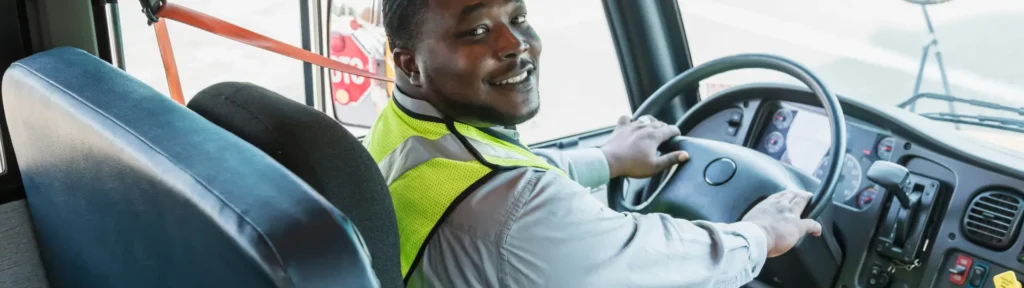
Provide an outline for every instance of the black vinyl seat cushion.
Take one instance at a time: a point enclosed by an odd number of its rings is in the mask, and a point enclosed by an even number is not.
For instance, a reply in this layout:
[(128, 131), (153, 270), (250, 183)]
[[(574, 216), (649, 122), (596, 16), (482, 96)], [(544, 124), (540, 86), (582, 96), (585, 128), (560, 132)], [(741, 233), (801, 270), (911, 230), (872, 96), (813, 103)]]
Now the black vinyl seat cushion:
[(254, 145), (295, 173), (353, 221), (364, 238), (372, 259), (373, 267), (383, 287), (402, 287), (399, 239), (394, 209), (386, 183), (373, 159), (356, 138), (335, 120), (321, 112), (261, 87), (248, 83), (227, 82), (216, 84), (201, 91), (188, 104), (189, 108), (216, 124)]
[(55, 287), (374, 287), (378, 285), (362, 240), (351, 222), (303, 181), (260, 150), (98, 58), (75, 48), (56, 48), (16, 62), (3, 74), (2, 92), (7, 120), (49, 284)]

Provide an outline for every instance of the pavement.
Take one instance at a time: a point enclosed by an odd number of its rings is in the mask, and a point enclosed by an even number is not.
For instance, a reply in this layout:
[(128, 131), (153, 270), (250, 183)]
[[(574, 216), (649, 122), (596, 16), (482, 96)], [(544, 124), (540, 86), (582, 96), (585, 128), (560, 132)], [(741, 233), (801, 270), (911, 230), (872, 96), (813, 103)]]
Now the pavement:
[[(679, 0), (694, 64), (737, 53), (770, 53), (793, 59), (817, 73), (834, 92), (880, 105), (894, 105), (912, 94), (924, 44), (930, 40), (920, 6), (897, 0), (790, 0), (768, 1), (730, 0)], [(526, 142), (535, 142), (613, 125), (618, 116), (630, 113), (616, 56), (601, 3), (595, 0), (528, 1), (531, 23), (543, 39), (541, 84), (542, 106), (539, 116), (520, 127)], [(961, 97), (990, 100), (1009, 105), (1024, 106), (1024, 34), (1024, 2), (1017, 0), (959, 0), (928, 7), (951, 85), (952, 94)], [(169, 27), (186, 97), (220, 81), (248, 81), (304, 103), (302, 64), (295, 60), (233, 42), (172, 21)], [(178, 4), (207, 13), (298, 47), (301, 43), (298, 1), (174, 0)], [(127, 72), (166, 94), (167, 89), (152, 28), (147, 26), (136, 1), (122, 1), (121, 9)], [(719, 75), (705, 81), (704, 86), (723, 86), (765, 81), (796, 83), (791, 77), (764, 70), (742, 70)], [(934, 58), (928, 58), (922, 92), (942, 92), (942, 86)], [(917, 111), (945, 111), (947, 104), (922, 102)], [(972, 114), (1005, 115), (958, 104), (958, 111)], [(981, 129), (985, 133), (1001, 135), (993, 140), (1021, 136)]]

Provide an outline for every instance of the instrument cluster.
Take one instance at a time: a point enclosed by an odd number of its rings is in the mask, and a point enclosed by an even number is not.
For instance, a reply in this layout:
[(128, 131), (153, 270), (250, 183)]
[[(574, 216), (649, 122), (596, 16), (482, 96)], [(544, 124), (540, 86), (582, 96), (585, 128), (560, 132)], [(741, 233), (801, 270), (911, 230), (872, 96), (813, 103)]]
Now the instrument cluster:
[(847, 152), (839, 157), (834, 157), (826, 152), (831, 144), (830, 132), (824, 112), (820, 108), (783, 102), (769, 114), (770, 118), (761, 130), (758, 141), (753, 142), (755, 149), (784, 163), (790, 165), (819, 180), (823, 178), (830, 163), (837, 158), (843, 161), (841, 175), (833, 199), (835, 203), (856, 209), (864, 209), (875, 203), (880, 189), (865, 178), (866, 170), (875, 160), (890, 160), (896, 140), (885, 131), (864, 122), (847, 118)]

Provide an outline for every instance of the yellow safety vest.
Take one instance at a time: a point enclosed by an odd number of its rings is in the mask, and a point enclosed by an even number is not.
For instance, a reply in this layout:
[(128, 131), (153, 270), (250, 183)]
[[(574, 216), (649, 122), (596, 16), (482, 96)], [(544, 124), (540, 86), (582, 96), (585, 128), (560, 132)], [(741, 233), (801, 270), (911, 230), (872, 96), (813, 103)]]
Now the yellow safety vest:
[(400, 237), (402, 273), (404, 278), (408, 281), (411, 269), (417, 266), (426, 243), (430, 240), (436, 228), (453, 209), (469, 194), (499, 171), (519, 167), (532, 167), (564, 173), (527, 149), (513, 139), (503, 140), (493, 133), (462, 123), (414, 113), (401, 106), (396, 100), (392, 100), (382, 112), (363, 143), (369, 151), (386, 179), (395, 210)]

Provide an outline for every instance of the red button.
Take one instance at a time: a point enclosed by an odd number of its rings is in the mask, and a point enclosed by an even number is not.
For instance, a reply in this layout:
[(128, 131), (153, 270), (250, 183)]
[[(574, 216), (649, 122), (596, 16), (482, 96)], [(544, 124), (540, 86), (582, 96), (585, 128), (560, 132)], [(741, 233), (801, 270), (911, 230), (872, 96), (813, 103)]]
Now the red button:
[(964, 278), (964, 276), (960, 274), (952, 274), (950, 277), (950, 281), (954, 283), (954, 284), (961, 285), (965, 283)]
[(962, 285), (965, 283), (967, 271), (971, 266), (973, 259), (968, 256), (964, 255), (959, 255), (955, 261), (955, 265), (964, 267), (964, 271), (962, 273), (956, 274), (951, 273), (949, 278), (951, 282), (957, 285)]
[(972, 259), (966, 256), (962, 255), (959, 255), (957, 259), (957, 264), (967, 267), (969, 267), (972, 263)]

